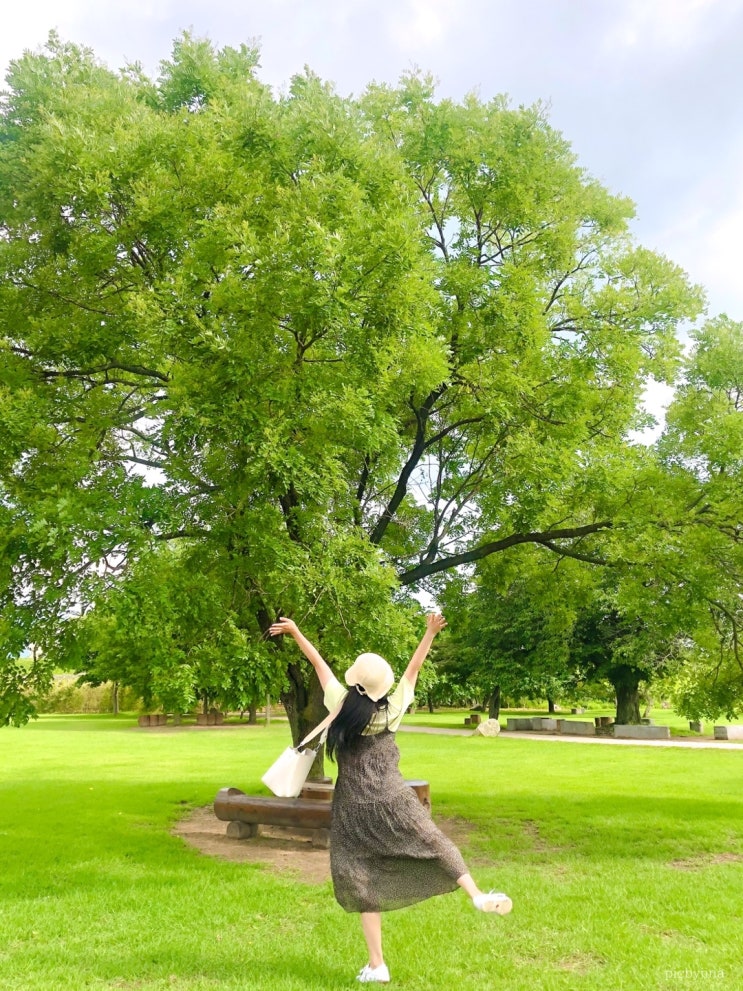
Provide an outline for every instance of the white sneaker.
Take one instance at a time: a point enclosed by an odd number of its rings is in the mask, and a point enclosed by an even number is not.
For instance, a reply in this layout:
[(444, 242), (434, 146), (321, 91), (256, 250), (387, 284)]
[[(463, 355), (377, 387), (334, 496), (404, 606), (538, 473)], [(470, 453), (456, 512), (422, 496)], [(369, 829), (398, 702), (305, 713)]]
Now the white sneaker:
[(357, 981), (364, 983), (389, 983), (390, 977), (388, 968), (384, 963), (373, 969), (370, 965), (366, 965), (357, 976)]
[(486, 912), (494, 912), (500, 915), (508, 914), (512, 909), (512, 901), (508, 896), (503, 893), (490, 892), (488, 893), (483, 893), (473, 898), (473, 903), (476, 909)]

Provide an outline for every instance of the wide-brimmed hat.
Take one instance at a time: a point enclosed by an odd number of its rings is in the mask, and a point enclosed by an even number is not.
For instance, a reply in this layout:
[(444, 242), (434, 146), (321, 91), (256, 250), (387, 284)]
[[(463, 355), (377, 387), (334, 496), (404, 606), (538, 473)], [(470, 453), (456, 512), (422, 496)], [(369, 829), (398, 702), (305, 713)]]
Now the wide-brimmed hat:
[(354, 687), (374, 701), (378, 700), (387, 695), (394, 682), (394, 673), (388, 662), (378, 654), (366, 652), (359, 655), (345, 674), (345, 680), (347, 685)]

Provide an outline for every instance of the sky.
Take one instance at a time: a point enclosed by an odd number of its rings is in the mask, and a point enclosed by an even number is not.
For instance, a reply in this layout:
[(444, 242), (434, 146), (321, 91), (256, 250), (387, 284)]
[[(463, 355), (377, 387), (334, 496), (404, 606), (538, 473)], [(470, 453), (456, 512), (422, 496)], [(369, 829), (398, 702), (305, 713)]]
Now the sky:
[(515, 106), (546, 100), (551, 121), (571, 143), (582, 165), (613, 192), (629, 196), (638, 207), (633, 229), (639, 242), (672, 258), (707, 290), (710, 316), (722, 312), (743, 321), (740, 233), (743, 219), (743, 0), (268, 0), (26, 0), (0, 15), (0, 65), (5, 75), (10, 60), (42, 45), (53, 27), (67, 40), (87, 45), (113, 69), (138, 60), (150, 74), (157, 75), (160, 60), (169, 56), (174, 38), (186, 28), (220, 46), (257, 41), (262, 49), (260, 78), (280, 91), (305, 64), (345, 94), (361, 92), (370, 81), (395, 83), (403, 72), (418, 67), (436, 77), (440, 96), (459, 98), (475, 90), (483, 100), (507, 92)]

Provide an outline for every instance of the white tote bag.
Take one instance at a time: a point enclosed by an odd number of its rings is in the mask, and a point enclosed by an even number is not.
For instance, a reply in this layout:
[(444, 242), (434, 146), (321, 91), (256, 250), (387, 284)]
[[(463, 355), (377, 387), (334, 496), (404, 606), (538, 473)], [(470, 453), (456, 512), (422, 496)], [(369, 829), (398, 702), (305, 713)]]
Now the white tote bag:
[(298, 748), (288, 747), (262, 776), (262, 781), (277, 797), (293, 798), (299, 795), (305, 782), (317, 752), (308, 748), (302, 750)]
[[(341, 703), (296, 747), (288, 747), (263, 775), (261, 780), (277, 797), (292, 798), (299, 796), (320, 747), (325, 741), (330, 724), (340, 710)], [(315, 750), (307, 748), (306, 744), (318, 734), (323, 733)]]

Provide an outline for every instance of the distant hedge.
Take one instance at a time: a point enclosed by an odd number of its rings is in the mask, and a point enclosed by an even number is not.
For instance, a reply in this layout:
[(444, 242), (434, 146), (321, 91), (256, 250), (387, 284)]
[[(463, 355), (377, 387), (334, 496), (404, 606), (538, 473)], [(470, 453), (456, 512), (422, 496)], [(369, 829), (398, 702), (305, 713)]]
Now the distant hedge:
[[(75, 675), (56, 675), (51, 690), (37, 700), (37, 711), (42, 714), (111, 713), (113, 709), (113, 683), (108, 682), (99, 686), (79, 685)], [(140, 705), (139, 697), (129, 688), (119, 687), (119, 711), (136, 711)]]

